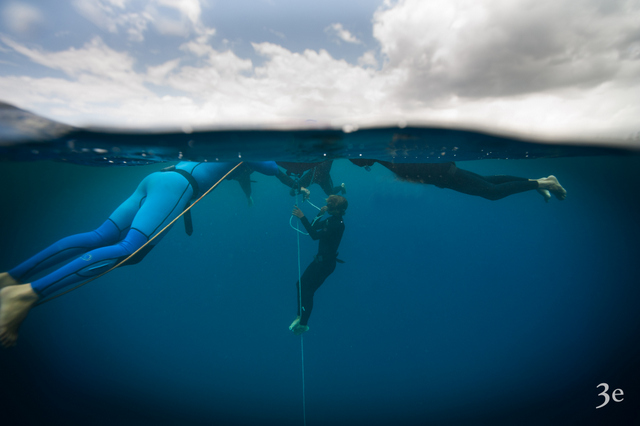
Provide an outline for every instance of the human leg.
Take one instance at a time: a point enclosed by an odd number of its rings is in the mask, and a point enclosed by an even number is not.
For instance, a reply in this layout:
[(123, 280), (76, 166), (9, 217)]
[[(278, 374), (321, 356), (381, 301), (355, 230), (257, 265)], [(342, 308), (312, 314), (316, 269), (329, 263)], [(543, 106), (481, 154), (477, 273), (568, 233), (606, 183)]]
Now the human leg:
[(8, 271), (8, 275), (14, 279), (16, 284), (26, 282), (33, 276), (42, 271), (54, 265), (68, 260), (85, 253), (90, 250), (95, 248), (112, 244), (121, 239), (122, 233), (112, 220), (107, 220), (96, 230), (63, 238), (20, 264), (14, 268)]
[[(335, 269), (336, 265), (335, 261), (327, 261), (321, 262), (314, 260), (307, 268), (303, 274), (301, 280), (296, 283), (297, 293), (298, 314), (300, 317), (299, 325), (306, 326), (309, 318), (313, 309), (313, 302), (314, 294), (327, 278)], [(300, 281), (302, 282), (302, 296), (300, 296)], [(302, 306), (299, 305), (302, 301)]]
[[(453, 163), (393, 163), (375, 160), (390, 170), (400, 179), (411, 182), (436, 185), (441, 188), (446, 188), (470, 195), (478, 196), (491, 200), (497, 200), (518, 193), (535, 189), (548, 201), (552, 192), (560, 201), (566, 197), (566, 192), (553, 176), (540, 179), (530, 179), (505, 175), (484, 176), (459, 168)], [(370, 160), (365, 160), (361, 163), (354, 159), (354, 164), (362, 166), (369, 164)]]
[(314, 182), (320, 186), (327, 196), (334, 195), (341, 193), (346, 193), (345, 187), (344, 183), (339, 186), (334, 186), (330, 173), (332, 165), (332, 161), (325, 161), (317, 166), (314, 171)]
[(30, 283), (8, 287), (0, 290), (0, 342), (6, 347), (13, 346), (17, 340), (19, 327), (35, 303), (73, 285), (103, 273), (107, 271), (144, 245), (149, 240), (137, 230), (131, 229), (124, 240), (112, 246), (102, 247), (92, 250), (87, 253), (45, 276)]
[(32, 282), (31, 286), (39, 298), (46, 298), (68, 287), (100, 274), (108, 270), (143, 246), (149, 240), (137, 230), (130, 230), (125, 239), (113, 245), (105, 247), (100, 247), (90, 251), (43, 277)]
[[(549, 177), (537, 179), (527, 179), (530, 181), (535, 181), (538, 183), (537, 192), (541, 194), (546, 202), (548, 202), (552, 193), (558, 200), (564, 200), (566, 197), (566, 191), (559, 183), (556, 177), (551, 174)], [(498, 175), (493, 176), (483, 176), (484, 179), (496, 185), (499, 185), (517, 180), (521, 180), (524, 178), (517, 178), (512, 176)]]
[[(326, 273), (326, 267), (321, 262), (314, 260), (306, 269), (299, 281), (296, 282), (297, 300), (297, 316), (288, 328), (296, 335), (299, 335), (309, 330), (307, 323), (313, 308), (313, 299), (315, 292), (322, 284), (331, 272)], [(302, 282), (302, 297), (300, 291), (300, 282)], [(336, 268), (334, 263), (333, 268)]]
[(308, 189), (314, 181), (315, 179), (315, 167), (305, 173), (298, 179), (297, 184), (297, 189), (303, 188), (307, 188)]
[[(31, 283), (34, 290), (40, 297), (47, 297), (65, 288), (88, 278), (101, 274), (141, 248), (150, 238), (182, 212), (192, 193), (192, 189), (186, 179), (177, 173), (155, 173), (144, 179), (134, 194), (113, 212), (106, 223), (110, 225), (112, 235), (126, 233), (124, 239), (116, 240), (110, 245), (97, 247), (46, 276)], [(161, 237), (153, 241), (155, 246)]]
[[(552, 175), (545, 178), (535, 179), (528, 179), (526, 180), (538, 182), (537, 191), (542, 194), (546, 202), (550, 198), (550, 194), (552, 194), (559, 200), (564, 200), (566, 197), (566, 191), (560, 184), (556, 177)], [(522, 178), (504, 175), (496, 175), (494, 176), (483, 176), (484, 179), (495, 185), (500, 185), (525, 180)]]
[(477, 196), (490, 200), (498, 200), (514, 194), (531, 190), (538, 189), (539, 185), (537, 180), (505, 175), (487, 176), (482, 176), (472, 172), (462, 169), (456, 167), (455, 171), (450, 175), (445, 177), (439, 182), (434, 184), (440, 187), (448, 188), (465, 194)]
[[(89, 250), (105, 245), (117, 242), (124, 231), (110, 218), (96, 230), (63, 238), (6, 273), (0, 274), (1, 287), (0, 294), (0, 343), (5, 347), (14, 346), (17, 339), (19, 327), (28, 314), (31, 308), (41, 297), (34, 289), (31, 283), (21, 284), (21, 280), (27, 279), (49, 267), (73, 257), (84, 253), (83, 259)], [(67, 265), (41, 278), (39, 288), (45, 289), (51, 285), (62, 282), (65, 275), (69, 273), (69, 267)], [(118, 208), (123, 213), (123, 206), (138, 206), (141, 202), (132, 202), (133, 197), (140, 192), (140, 185), (135, 193)], [(128, 225), (124, 228), (129, 229)]]
[(8, 271), (8, 275), (18, 283), (26, 282), (32, 277), (38, 273), (57, 264), (81, 255), (93, 249), (112, 245), (124, 238), (138, 210), (146, 198), (146, 178), (131, 196), (116, 209), (109, 218), (100, 227), (93, 231), (73, 235), (60, 240)]
[(93, 231), (74, 235), (63, 238), (20, 264), (7, 272), (19, 283), (25, 282), (38, 273), (54, 265), (83, 254), (90, 250), (114, 244), (125, 237), (135, 216), (147, 197), (147, 182), (148, 176), (138, 186), (134, 193), (121, 204), (100, 227)]
[(193, 193), (187, 179), (176, 173), (156, 173), (145, 178), (134, 194), (111, 215), (109, 220), (121, 232), (127, 232), (126, 237), (118, 243), (110, 246), (97, 248), (87, 252), (79, 258), (40, 279), (30, 283), (3, 288), (0, 292), (0, 341), (5, 346), (13, 346), (17, 338), (19, 326), (26, 317), (31, 307), (39, 300), (87, 278), (95, 276), (109, 269), (120, 260), (136, 251), (154, 234), (176, 217), (184, 208)]

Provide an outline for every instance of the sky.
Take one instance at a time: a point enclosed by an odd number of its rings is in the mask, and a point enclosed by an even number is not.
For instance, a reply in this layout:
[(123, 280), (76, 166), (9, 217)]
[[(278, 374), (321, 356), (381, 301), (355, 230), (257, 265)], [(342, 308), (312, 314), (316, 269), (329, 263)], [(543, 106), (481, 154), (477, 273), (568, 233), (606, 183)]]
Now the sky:
[(387, 125), (442, 125), (483, 129), (542, 137), (624, 141), (640, 146), (640, 0), (561, 0), (550, 2), (535, 0), (328, 0), (321, 2), (298, 0), (103, 0), (36, 1), (0, 0), (0, 100), (58, 121), (77, 126), (103, 126), (146, 129), (207, 127), (328, 125), (348, 129)]

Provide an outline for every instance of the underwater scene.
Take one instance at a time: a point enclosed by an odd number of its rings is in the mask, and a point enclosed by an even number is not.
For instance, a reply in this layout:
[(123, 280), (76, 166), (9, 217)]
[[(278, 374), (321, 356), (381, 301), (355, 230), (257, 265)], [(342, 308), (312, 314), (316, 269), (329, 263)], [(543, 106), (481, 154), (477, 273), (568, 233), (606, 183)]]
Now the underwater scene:
[(0, 426), (83, 425), (471, 426), (640, 425), (640, 31), (640, 0), (366, 0), (313, 2), (294, 0), (0, 0)]
[[(99, 228), (148, 176), (178, 175), (156, 171), (190, 161), (234, 165), (276, 161), (279, 172), (296, 181), (296, 165), (317, 174), (308, 183), (309, 203), (276, 175), (250, 172), (250, 198), (239, 180), (226, 179), (191, 209), (192, 235), (179, 219), (140, 263), (119, 267), (63, 296), (32, 308), (20, 326), (16, 345), (0, 350), (2, 424), (247, 425), (424, 425), (634, 424), (640, 420), (639, 267), (640, 156), (635, 151), (570, 144), (552, 145), (454, 128), (392, 128), (152, 133), (67, 129), (38, 138), (25, 134), (14, 117), (3, 125), (0, 170), (1, 221), (0, 272), (8, 271), (61, 238)], [(348, 199), (337, 265), (314, 295), (313, 313), (305, 330), (289, 329), (298, 314), (296, 281), (318, 252), (318, 243), (308, 236), (293, 211), (295, 204), (310, 218), (329, 201), (321, 183), (329, 177), (329, 191)], [(484, 189), (507, 182), (528, 182), (555, 175), (558, 185), (545, 194), (542, 183), (491, 195)], [(472, 180), (430, 180), (429, 170)], [(82, 272), (87, 280), (106, 268)], [(59, 267), (52, 266), (34, 278), (39, 279)], [(75, 287), (69, 283), (46, 296)], [(484, 181), (482, 189), (468, 183)]]

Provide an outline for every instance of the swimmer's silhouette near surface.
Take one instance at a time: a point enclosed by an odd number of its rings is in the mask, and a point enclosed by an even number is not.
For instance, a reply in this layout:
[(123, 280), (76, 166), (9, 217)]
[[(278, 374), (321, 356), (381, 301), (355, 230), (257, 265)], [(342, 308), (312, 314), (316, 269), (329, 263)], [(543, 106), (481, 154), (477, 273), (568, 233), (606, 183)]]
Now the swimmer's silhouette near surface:
[(477, 196), (494, 201), (508, 196), (527, 191), (536, 190), (548, 201), (552, 194), (559, 200), (564, 200), (567, 192), (553, 175), (538, 179), (533, 179), (504, 175), (483, 176), (457, 167), (454, 162), (442, 163), (394, 163), (380, 160), (362, 159), (349, 159), (354, 164), (368, 169), (376, 162), (390, 170), (401, 180), (415, 183), (430, 184), (438, 187), (451, 189), (469, 195)]

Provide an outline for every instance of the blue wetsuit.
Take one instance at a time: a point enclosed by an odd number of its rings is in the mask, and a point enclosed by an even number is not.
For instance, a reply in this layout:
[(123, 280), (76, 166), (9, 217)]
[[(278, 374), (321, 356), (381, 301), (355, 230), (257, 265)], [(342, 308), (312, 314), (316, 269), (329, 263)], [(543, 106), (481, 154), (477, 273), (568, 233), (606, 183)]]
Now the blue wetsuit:
[[(76, 259), (47, 275), (30, 283), (33, 289), (42, 299), (68, 286), (104, 272), (140, 248), (156, 233), (162, 229), (182, 212), (190, 200), (202, 194), (195, 194), (190, 179), (177, 172), (156, 172), (144, 178), (132, 195), (116, 209), (102, 225), (94, 231), (73, 235), (62, 239), (9, 271), (10, 275), (19, 282), (27, 282), (30, 277), (47, 268), (75, 257)], [(176, 165), (176, 169), (184, 170), (192, 176), (201, 193), (207, 190), (233, 168), (234, 163), (208, 163), (182, 162)], [(255, 171), (272, 176), (279, 172), (275, 162), (260, 162), (258, 163), (244, 163)], [(164, 235), (160, 235), (148, 247), (155, 246)], [(136, 263), (135, 259), (126, 264)]]

